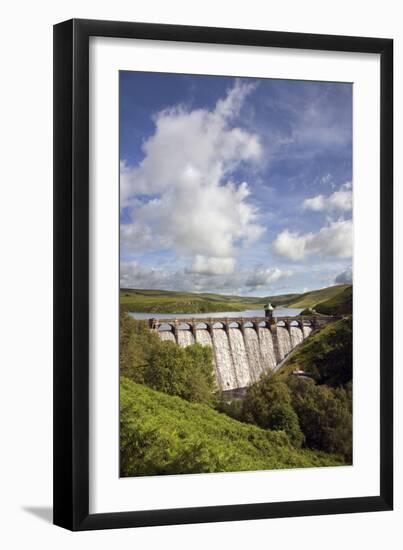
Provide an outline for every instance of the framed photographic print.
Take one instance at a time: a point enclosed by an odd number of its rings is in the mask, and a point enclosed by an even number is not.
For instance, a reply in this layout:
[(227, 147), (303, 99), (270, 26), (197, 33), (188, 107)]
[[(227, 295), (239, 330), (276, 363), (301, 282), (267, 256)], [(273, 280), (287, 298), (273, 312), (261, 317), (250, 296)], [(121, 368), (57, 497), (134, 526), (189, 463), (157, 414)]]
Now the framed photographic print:
[(54, 27), (54, 523), (68, 529), (81, 530), (389, 510), (393, 507), (393, 282), (392, 278), (393, 134), (393, 43), (391, 39), (333, 36), (71, 19)]

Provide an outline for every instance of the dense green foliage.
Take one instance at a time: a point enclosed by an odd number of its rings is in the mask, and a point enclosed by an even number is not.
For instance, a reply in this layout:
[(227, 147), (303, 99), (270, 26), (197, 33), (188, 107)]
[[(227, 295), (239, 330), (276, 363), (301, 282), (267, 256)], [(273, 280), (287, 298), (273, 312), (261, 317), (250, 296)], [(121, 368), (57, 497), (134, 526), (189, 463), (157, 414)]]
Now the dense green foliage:
[(242, 416), (245, 421), (253, 423), (263, 428), (274, 430), (282, 430), (286, 432), (290, 440), (294, 446), (300, 447), (304, 441), (304, 437), (299, 425), (298, 417), (292, 405), (291, 393), (287, 385), (278, 378), (266, 376), (258, 382), (249, 387), (245, 398), (243, 402)]
[[(302, 444), (306, 447), (343, 455), (347, 463), (351, 463), (352, 457), (352, 318), (346, 318), (326, 326), (301, 344), (285, 365), (278, 373), (266, 375), (248, 389), (239, 418), (271, 429), (284, 429), (295, 446)], [(300, 369), (313, 378), (293, 375)]]
[(325, 384), (336, 387), (343, 386), (352, 380), (352, 318), (346, 318), (330, 324), (308, 338), (290, 357), (285, 366), (284, 371), (287, 373), (293, 370), (301, 369), (312, 376), (318, 383)]
[(216, 410), (229, 416), (239, 421), (243, 421), (243, 398), (241, 397), (239, 398), (231, 396), (231, 397), (226, 396), (224, 392), (218, 395), (216, 406), (215, 405)]
[(334, 389), (324, 385), (318, 385), (312, 380), (306, 377), (266, 375), (249, 388), (243, 403), (242, 416), (244, 421), (251, 422), (263, 428), (268, 428), (274, 430), (284, 430), (295, 447), (299, 447), (304, 443), (305, 447), (343, 455), (346, 461), (351, 462), (352, 452), (352, 426), (351, 391), (340, 388)]
[(172, 395), (176, 395), (193, 402), (214, 404), (215, 400), (214, 392), (216, 388), (214, 375), (212, 367), (212, 349), (196, 344), (183, 348), (171, 342), (163, 342), (157, 335), (148, 329), (146, 322), (134, 320), (126, 314), (122, 314), (120, 321), (120, 371), (122, 375), (137, 383), (142, 383), (154, 389)]
[(173, 395), (179, 396), (192, 402), (207, 403), (211, 404), (214, 400), (215, 381), (212, 366), (212, 352), (211, 348), (197, 343), (185, 348), (178, 346), (171, 342), (161, 342), (160, 346), (152, 351), (149, 367), (145, 370), (144, 383), (154, 389)]
[(145, 371), (149, 368), (152, 353), (154, 349), (159, 349), (161, 342), (157, 334), (150, 331), (146, 322), (136, 321), (128, 316), (124, 312), (120, 317), (120, 371), (121, 375), (125, 376), (136, 382), (144, 383)]
[(306, 446), (313, 449), (319, 449), (331, 453), (342, 454), (347, 462), (352, 462), (352, 400), (351, 389), (338, 388), (334, 389), (325, 385), (317, 385), (314, 381), (307, 378), (301, 378), (290, 375), (286, 381), (292, 397), (292, 405), (298, 417), (300, 427), (305, 437)]
[(266, 430), (234, 420), (205, 405), (190, 403), (180, 398), (155, 391), (122, 377), (121, 383), (120, 404), (121, 408), (120, 423), (121, 476), (157, 475), (185, 473), (216, 472), (312, 467), (341, 465), (344, 461), (341, 457), (316, 451), (295, 449), (284, 432)]

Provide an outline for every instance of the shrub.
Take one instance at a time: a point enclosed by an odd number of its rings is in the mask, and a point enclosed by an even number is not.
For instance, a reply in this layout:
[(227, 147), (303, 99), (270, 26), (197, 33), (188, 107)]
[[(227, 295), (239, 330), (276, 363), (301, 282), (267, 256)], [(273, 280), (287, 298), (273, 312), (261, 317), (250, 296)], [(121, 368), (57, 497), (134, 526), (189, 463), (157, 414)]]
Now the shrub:
[(286, 384), (274, 376), (265, 376), (258, 382), (252, 385), (247, 391), (243, 404), (242, 414), (244, 421), (253, 423), (263, 428), (273, 430), (282, 430), (286, 432), (292, 444), (296, 447), (301, 447), (304, 437), (299, 425), (298, 417), (292, 406), (291, 394), (289, 389)]
[(153, 389), (172, 395), (176, 395), (192, 402), (213, 403), (214, 399), (215, 382), (213, 373), (211, 349), (197, 344), (183, 348), (171, 342), (161, 342), (159, 346), (152, 350), (144, 375), (144, 383)]
[(243, 398), (232, 398), (228, 399), (222, 392), (217, 401), (216, 409), (220, 412), (225, 414), (239, 421), (243, 421), (243, 412), (242, 414), (243, 406)]
[(290, 390), (292, 398), (292, 405), (298, 417), (300, 426), (304, 434), (306, 445), (310, 448), (322, 450), (326, 452), (342, 454), (349, 463), (352, 459), (352, 425), (351, 402), (351, 392), (342, 388), (333, 389), (325, 385), (318, 385), (312, 380), (290, 376), (287, 380), (287, 384)]
[(144, 383), (144, 374), (149, 364), (151, 353), (160, 346), (160, 340), (156, 334), (151, 332), (148, 328), (147, 323), (135, 320), (125, 313), (120, 314), (120, 374), (138, 383)]
[(274, 432), (236, 421), (206, 405), (190, 403), (178, 397), (164, 394), (122, 378), (120, 396), (120, 471), (122, 476), (160, 475), (208, 472), (219, 472), (329, 466), (343, 465), (342, 457), (314, 451), (293, 448), (284, 432)]
[(154, 389), (172, 395), (176, 395), (193, 402), (215, 404), (215, 379), (213, 370), (212, 351), (209, 347), (196, 344), (183, 348), (171, 342), (161, 341), (157, 334), (151, 332), (145, 322), (132, 319), (125, 313), (121, 316), (120, 335), (120, 374), (135, 382), (145, 384)]

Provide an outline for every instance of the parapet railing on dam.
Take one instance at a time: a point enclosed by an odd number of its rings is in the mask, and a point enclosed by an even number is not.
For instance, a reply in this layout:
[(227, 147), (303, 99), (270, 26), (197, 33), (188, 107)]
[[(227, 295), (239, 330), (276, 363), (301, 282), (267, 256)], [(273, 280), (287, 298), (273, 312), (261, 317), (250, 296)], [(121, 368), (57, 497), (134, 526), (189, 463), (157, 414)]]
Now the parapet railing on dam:
[(148, 320), (150, 330), (158, 333), (161, 339), (173, 342), (183, 347), (197, 342), (203, 345), (210, 346), (213, 350), (213, 359), (217, 383), (222, 391), (232, 390), (246, 387), (259, 379), (262, 374), (270, 370), (274, 370), (287, 356), (290, 352), (314, 331), (321, 327), (343, 317), (314, 315), (315, 316), (251, 317), (205, 317), (179, 318), (170, 317), (164, 318), (152, 318)]

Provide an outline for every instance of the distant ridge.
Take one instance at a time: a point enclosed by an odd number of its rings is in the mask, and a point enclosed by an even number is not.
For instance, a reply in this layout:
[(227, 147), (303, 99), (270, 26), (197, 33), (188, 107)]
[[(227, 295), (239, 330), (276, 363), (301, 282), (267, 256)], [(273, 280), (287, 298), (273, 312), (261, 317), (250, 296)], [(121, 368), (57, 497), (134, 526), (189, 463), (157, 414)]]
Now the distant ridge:
[(328, 315), (338, 315), (351, 314), (353, 305), (352, 286), (349, 286), (341, 292), (331, 298), (316, 305), (316, 311), (321, 314)]
[(248, 309), (262, 309), (264, 305), (270, 302), (276, 306), (301, 308), (314, 307), (318, 304), (334, 298), (347, 289), (352, 289), (351, 285), (336, 285), (327, 288), (311, 291), (302, 294), (294, 293), (261, 297), (249, 297), (233, 295), (224, 295), (213, 293), (198, 293), (153, 289), (140, 289), (124, 288), (120, 289), (120, 305), (122, 311), (133, 311), (149, 313), (200, 313), (234, 311), (240, 311)]
[(314, 307), (318, 304), (334, 298), (338, 295), (342, 293), (347, 289), (352, 288), (352, 285), (345, 284), (343, 285), (336, 285), (317, 290), (307, 292), (300, 295), (288, 303), (288, 306), (298, 308)]

